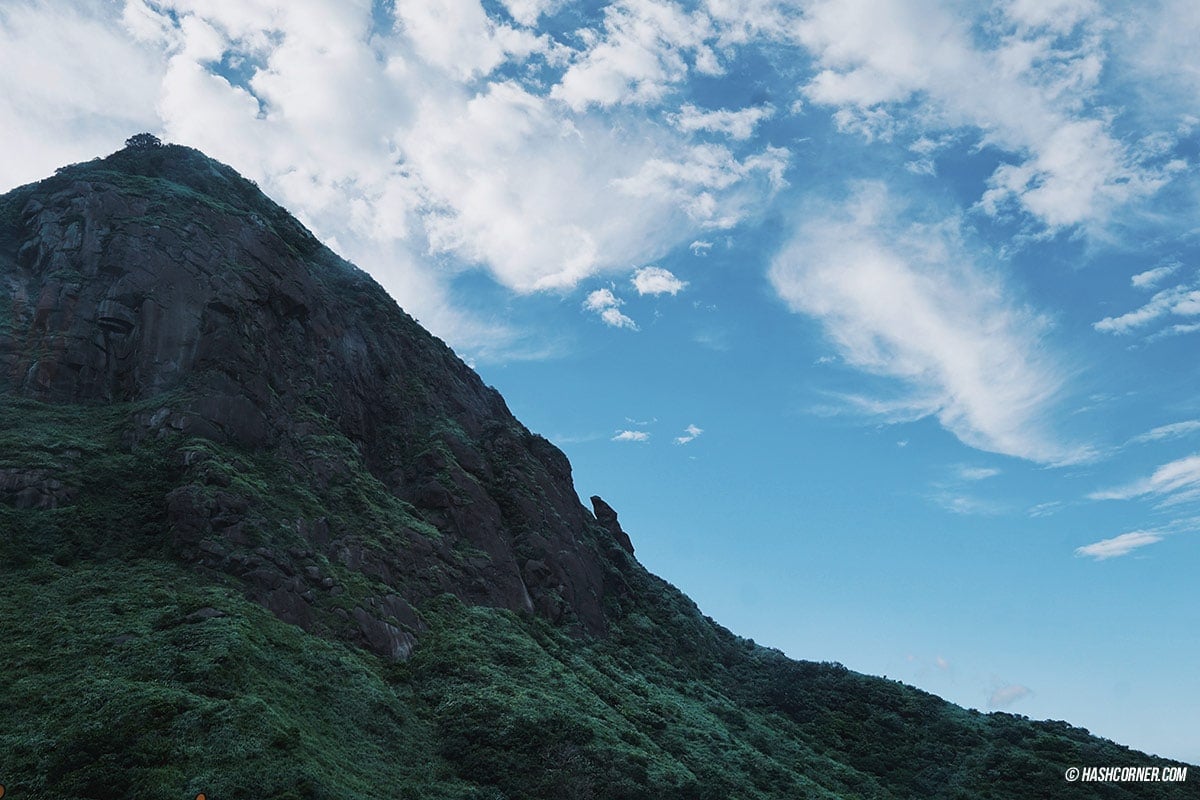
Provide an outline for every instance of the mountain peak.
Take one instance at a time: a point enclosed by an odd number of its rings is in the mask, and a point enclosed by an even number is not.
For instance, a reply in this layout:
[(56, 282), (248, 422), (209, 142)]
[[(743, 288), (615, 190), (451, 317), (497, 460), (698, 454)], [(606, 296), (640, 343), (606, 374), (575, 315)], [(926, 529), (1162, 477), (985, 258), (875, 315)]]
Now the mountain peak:
[[(408, 315), (366, 274), (339, 258), (242, 176), (196, 151), (134, 136), (126, 149), (0, 196), (0, 564), (6, 565), (0, 601), (0, 705), (10, 712), (0, 733), (5, 784), (13, 797), (213, 797), (648, 798), (952, 798), (987, 794), (998, 799), (1055, 795), (1068, 766), (1147, 764), (1148, 758), (1065, 725), (967, 711), (896, 682), (855, 674), (840, 665), (793, 661), (722, 629), (673, 587), (641, 567), (611, 505), (594, 495), (592, 515), (580, 504), (565, 455), (513, 418), (500, 395)], [(1181, 784), (1127, 784), (1121, 796), (1186, 797)]]
[[(605, 628), (603, 606), (624, 561), (602, 552), (608, 538), (577, 501), (565, 456), (513, 419), (502, 399), (442, 343), (423, 330), (367, 275), (338, 257), (236, 172), (195, 150), (133, 138), (129, 146), (103, 159), (71, 166), (1, 199), (11, 218), (3, 283), (12, 313), (0, 335), (0, 391), (52, 404), (108, 405), (124, 412), (120, 438), (133, 453), (153, 441), (179, 463), (164, 510), (173, 545), (186, 560), (251, 581), (251, 594), (285, 619), (310, 628), (341, 630), (382, 651), (395, 654), (397, 636), (380, 634), (380, 623), (414, 637), (420, 631), (400, 623), (393, 595), (409, 606), (447, 590), (467, 600), (572, 621), (595, 633)], [(313, 502), (262, 513), (251, 481), (212, 489), (214, 476), (255, 458), (274, 458), (298, 485), (321, 484)], [(288, 527), (288, 546), (373, 579), (356, 604), (330, 597), (323, 572), (272, 543), (279, 526)], [(366, 510), (345, 514), (340, 523), (320, 509), (335, 504), (325, 491), (340, 481), (357, 482)], [(381, 551), (368, 532), (381, 523), (406, 548)], [(314, 438), (338, 442), (336, 456), (313, 446)]]

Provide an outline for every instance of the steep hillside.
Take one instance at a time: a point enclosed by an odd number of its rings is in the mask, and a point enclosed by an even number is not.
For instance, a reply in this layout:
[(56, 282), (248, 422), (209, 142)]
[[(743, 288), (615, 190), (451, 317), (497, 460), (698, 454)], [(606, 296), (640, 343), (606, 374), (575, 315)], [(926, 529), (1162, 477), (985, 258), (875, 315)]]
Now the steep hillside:
[(1200, 797), (1196, 784), (1069, 784), (1061, 777), (1068, 766), (1166, 765), (1066, 725), (965, 711), (910, 687), (825, 664), (797, 662), (738, 638), (703, 616), (685, 596), (640, 567), (611, 507), (593, 497), (594, 515), (579, 504), (565, 456), (512, 417), (499, 395), (403, 312), (369, 277), (333, 254), (251, 183), (196, 151), (141, 138), (129, 148), (0, 196), (0, 638), (7, 646), (0, 668), (0, 779), (9, 797), (412, 798), (659, 798)]

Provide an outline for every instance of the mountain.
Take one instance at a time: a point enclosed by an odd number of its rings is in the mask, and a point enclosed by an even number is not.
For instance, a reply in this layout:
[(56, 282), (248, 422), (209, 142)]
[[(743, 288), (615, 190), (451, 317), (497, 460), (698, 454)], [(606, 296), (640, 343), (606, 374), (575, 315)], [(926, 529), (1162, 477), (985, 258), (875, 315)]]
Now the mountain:
[(110, 157), (68, 167), (0, 197), (0, 637), (0, 783), (11, 798), (533, 798), (862, 798), (1200, 797), (1192, 783), (1067, 783), (1067, 767), (1171, 765), (1061, 723), (968, 711), (901, 683), (854, 673), (837, 664), (794, 661), (724, 630), (677, 590), (641, 567), (611, 505), (594, 496), (592, 512), (580, 505), (565, 456), (513, 418), (500, 395), (395, 304), (371, 278), (330, 251), (252, 183), (200, 153), (141, 135)]

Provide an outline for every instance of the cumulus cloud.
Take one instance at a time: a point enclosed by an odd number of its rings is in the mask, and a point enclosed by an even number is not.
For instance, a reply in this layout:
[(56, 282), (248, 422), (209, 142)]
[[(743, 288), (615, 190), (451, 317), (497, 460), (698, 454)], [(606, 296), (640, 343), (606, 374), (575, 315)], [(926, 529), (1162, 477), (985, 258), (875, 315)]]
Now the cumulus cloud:
[(1098, 561), (1129, 554), (1139, 548), (1161, 541), (1163, 537), (1156, 533), (1141, 531), (1135, 531), (1122, 534), (1115, 537), (1076, 548), (1075, 556), (1088, 557)]
[(682, 445), (690, 443), (705, 431), (694, 424), (689, 424), (682, 435), (675, 438), (675, 443)]
[(989, 698), (988, 704), (990, 708), (1006, 708), (1011, 706), (1015, 703), (1031, 695), (1032, 691), (1027, 687), (1016, 684), (1009, 684), (996, 689), (992, 693)]
[(106, 16), (93, 4), (7, 3), (0, 5), (0, 141), (4, 142), (6, 157), (0, 160), (0, 190), (41, 178), (58, 166), (87, 159), (117, 149), (128, 135), (142, 130), (159, 131), (160, 125), (155, 108), (158, 86), (165, 69), (155, 50), (132, 39), (118, 21)]
[(625, 302), (615, 296), (610, 289), (605, 288), (593, 291), (587, 297), (583, 305), (585, 309), (597, 313), (605, 324), (613, 327), (624, 328), (637, 331), (638, 327), (634, 320), (622, 313), (618, 307)]
[(690, 219), (704, 228), (727, 229), (747, 218), (748, 208), (787, 185), (783, 175), (791, 156), (787, 149), (769, 146), (759, 153), (739, 159), (732, 151), (722, 145), (704, 144), (683, 148), (669, 157), (649, 159), (632, 175), (610, 181), (612, 186), (628, 197), (661, 202), (683, 210)]
[(1086, 449), (1069, 446), (1053, 433), (1048, 420), (1061, 390), (1063, 371), (1046, 348), (1047, 320), (1018, 301), (1002, 280), (974, 261), (963, 242), (956, 219), (928, 223), (904, 222), (897, 217), (896, 203), (881, 184), (865, 184), (841, 207), (810, 215), (771, 264), (770, 279), (778, 295), (794, 310), (816, 318), (846, 364), (868, 372), (892, 378), (908, 389), (908, 395), (896, 400), (858, 399), (859, 407), (896, 419), (916, 419), (933, 413), (943, 426), (971, 447), (1047, 463), (1067, 462), (1087, 457)]
[[(1103, 222), (1122, 204), (1154, 192), (1182, 165), (1151, 166), (1140, 146), (1117, 138), (1107, 114), (1091, 109), (1105, 59), (1095, 5), (1083, 3), (1055, 3), (1071, 12), (1049, 17), (1029, 3), (1005, 4), (988, 25), (999, 34), (985, 45), (972, 28), (973, 20), (952, 4), (935, 2), (878, 4), (867, 0), (818, 0), (810, 4), (795, 31), (816, 58), (818, 71), (803, 89), (810, 102), (832, 107), (839, 128), (885, 142), (902, 134), (925, 138), (930, 132), (972, 129), (982, 145), (992, 145), (1008, 155), (992, 174), (978, 207), (995, 216), (1015, 207), (1049, 230)], [(926, 158), (913, 163), (915, 171), (933, 171), (933, 160)]]
[(533, 26), (541, 15), (550, 12), (562, 3), (562, 0), (500, 0), (511, 16), (520, 24), (526, 26)]
[(1152, 287), (1158, 283), (1164, 278), (1169, 276), (1176, 272), (1182, 265), (1177, 262), (1171, 264), (1147, 270), (1136, 274), (1131, 277), (1131, 284), (1137, 288), (1148, 288)]
[(660, 267), (648, 266), (636, 270), (631, 282), (640, 295), (676, 294), (687, 286), (687, 282), (681, 280), (668, 270)]
[(1095, 500), (1123, 500), (1147, 497), (1158, 499), (1162, 505), (1169, 505), (1200, 498), (1200, 455), (1193, 455), (1161, 465), (1149, 476), (1116, 488), (1090, 493), (1089, 498)]
[(723, 134), (734, 140), (746, 140), (752, 136), (759, 122), (774, 116), (774, 108), (768, 105), (734, 110), (723, 109), (708, 111), (702, 110), (691, 104), (684, 104), (678, 114), (671, 115), (670, 119), (674, 125), (682, 131), (690, 133), (700, 131)]
[(1173, 122), (1178, 121), (1180, 103), (1190, 104), (1200, 90), (1200, 68), (1194, 60), (1195, 43), (1200, 35), (1200, 16), (1191, 0), (1162, 0), (1137, 7), (1136, 12), (1125, 15), (1112, 38), (1111, 43), (1118, 69), (1128, 72), (1135, 83), (1154, 86), (1155, 90), (1146, 100), (1159, 107), (1148, 109)]
[(672, 86), (684, 80), (689, 73), (689, 62), (700, 72), (720, 72), (715, 56), (703, 42), (713, 35), (709, 18), (701, 12), (687, 12), (673, 3), (650, 0), (619, 0), (606, 8), (602, 34), (592, 33), (592, 45), (571, 65), (551, 92), (551, 96), (564, 102), (577, 111), (593, 106), (605, 107), (620, 104), (648, 104), (662, 99)]
[(650, 439), (650, 434), (644, 431), (628, 430), (620, 430), (612, 437), (611, 441), (630, 442), (644, 442)]
[[(491, 18), (476, 0), (425, 0), (419, 3), (396, 3), (395, 8), (398, 26), (405, 32), (417, 55), (427, 63), (464, 80), (489, 73), (513, 56), (523, 58), (548, 48), (548, 39), (499, 23)], [(534, 13), (534, 9), (518, 7), (518, 13), (527, 20)]]
[(658, 258), (705, 230), (732, 226), (755, 212), (781, 185), (789, 154), (780, 149), (739, 145), (737, 150), (692, 141), (715, 126), (737, 136), (751, 122), (749, 116), (716, 117), (682, 129), (662, 122), (669, 111), (650, 107), (691, 73), (719, 70), (715, 45), (728, 21), (656, 0), (628, 0), (609, 7), (600, 26), (561, 41), (528, 27), (562, 4), (554, 0), (504, 0), (504, 10), (472, 0), (398, 4), (381, 17), (365, 2), (252, 0), (220, 4), (180, 0), (128, 0), (82, 13), (78, 5), (54, 0), (18, 0), (0, 9), (0, 133), (15, 156), (0, 166), (0, 180), (9, 185), (42, 176), (61, 164), (115, 149), (132, 131), (147, 130), (203, 150), (251, 177), (324, 239), (370, 272), (437, 333), (473, 353), (512, 345), (517, 332), (454, 309), (449, 279), (465, 269), (483, 269), (502, 286), (517, 293), (571, 289), (587, 278)]

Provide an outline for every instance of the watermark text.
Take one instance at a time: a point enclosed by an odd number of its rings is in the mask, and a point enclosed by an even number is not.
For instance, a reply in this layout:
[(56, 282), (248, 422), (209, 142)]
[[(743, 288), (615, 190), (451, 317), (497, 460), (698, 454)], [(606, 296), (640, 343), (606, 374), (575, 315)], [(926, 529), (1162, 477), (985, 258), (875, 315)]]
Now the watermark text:
[(1066, 770), (1065, 777), (1068, 782), (1085, 782), (1089, 783), (1104, 782), (1155, 782), (1174, 783), (1185, 782), (1187, 778), (1188, 766), (1142, 766), (1138, 767), (1102, 766), (1090, 766), (1088, 767), (1071, 767)]

